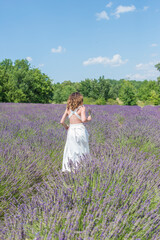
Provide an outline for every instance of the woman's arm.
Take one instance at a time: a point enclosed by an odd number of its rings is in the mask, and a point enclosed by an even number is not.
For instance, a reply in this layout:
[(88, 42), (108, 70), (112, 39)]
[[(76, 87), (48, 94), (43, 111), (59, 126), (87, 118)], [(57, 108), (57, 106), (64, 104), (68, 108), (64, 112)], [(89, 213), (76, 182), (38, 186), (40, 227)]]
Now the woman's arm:
[(67, 109), (66, 109), (62, 117), (60, 122), (66, 129), (66, 131), (69, 127), (69, 126), (65, 124), (65, 120), (68, 114), (67, 111)]
[(85, 107), (86, 106), (83, 106), (81, 112), (81, 120), (83, 123), (86, 122), (91, 121), (91, 116), (88, 116), (88, 118), (86, 118)]

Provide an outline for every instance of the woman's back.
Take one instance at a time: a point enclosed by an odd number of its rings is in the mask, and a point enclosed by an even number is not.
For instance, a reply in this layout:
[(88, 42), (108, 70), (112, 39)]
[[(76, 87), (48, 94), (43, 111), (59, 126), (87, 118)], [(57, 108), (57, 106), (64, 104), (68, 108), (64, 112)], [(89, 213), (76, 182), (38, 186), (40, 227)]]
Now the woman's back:
[(80, 105), (80, 106), (73, 111), (74, 110), (69, 109), (67, 113), (68, 113), (69, 121), (70, 119), (70, 124), (75, 124), (82, 123), (81, 118), (81, 113), (83, 105)]

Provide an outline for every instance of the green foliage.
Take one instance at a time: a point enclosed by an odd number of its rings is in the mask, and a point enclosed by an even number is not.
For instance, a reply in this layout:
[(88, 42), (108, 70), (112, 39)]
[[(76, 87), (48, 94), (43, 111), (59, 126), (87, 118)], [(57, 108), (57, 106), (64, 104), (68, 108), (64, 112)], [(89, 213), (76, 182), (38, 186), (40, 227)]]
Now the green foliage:
[(117, 84), (110, 85), (112, 86), (110, 88), (108, 94), (109, 99), (107, 100), (112, 99), (117, 100), (115, 99), (119, 96), (118, 95), (121, 85), (117, 83)]
[(77, 91), (77, 90), (74, 85), (73, 85), (71, 81), (64, 81), (62, 84), (62, 91), (63, 101), (67, 101), (69, 95), (72, 94), (72, 93)]
[(138, 100), (137, 103), (137, 105), (141, 107), (141, 108), (145, 106), (145, 102)]
[(146, 81), (143, 81), (143, 82), (140, 88), (139, 87), (138, 96), (139, 100), (144, 101), (148, 100), (152, 93), (150, 92), (154, 90), (155, 92), (157, 88), (157, 83), (154, 81), (149, 80), (151, 81), (144, 80)]
[(80, 86), (80, 92), (84, 95), (82, 96), (89, 97), (90, 96), (91, 88), (91, 80), (90, 79), (86, 79), (83, 81), (81, 81)]
[(109, 98), (106, 103), (108, 105), (119, 105), (118, 101), (114, 99)]
[(37, 68), (31, 68), (30, 63), (25, 59), (19, 60), (15, 60), (14, 65), (13, 62), (9, 59), (5, 59), (4, 61), (0, 62), (0, 101), (5, 102), (12, 102), (41, 103), (48, 103), (53, 100), (53, 85), (51, 81), (47, 75), (43, 73)]
[(124, 105), (136, 105), (137, 100), (136, 95), (136, 90), (132, 83), (130, 81), (126, 80), (124, 80), (121, 87), (119, 95), (119, 98), (123, 101)]
[(157, 94), (155, 90), (151, 90), (150, 94), (149, 101), (153, 103), (153, 105), (158, 105), (160, 102), (160, 97), (158, 93)]
[[(6, 59), (0, 62), (0, 102), (44, 103), (62, 103), (66, 102), (70, 94), (77, 91), (83, 95), (84, 99), (84, 104), (106, 104), (113, 105), (118, 104), (131, 105), (135, 105), (139, 104), (146, 105), (150, 104), (153, 105), (160, 105), (160, 77), (157, 78), (157, 81), (149, 80), (151, 81), (146, 80), (142, 81), (120, 79), (119, 81), (112, 79), (105, 79), (104, 76), (100, 77), (97, 79), (90, 79), (88, 78), (79, 82), (72, 82), (68, 80), (61, 83), (57, 83), (53, 84), (51, 80), (47, 75), (43, 73), (37, 68), (31, 68), (31, 66), (27, 59), (17, 60), (13, 63), (10, 59)], [(160, 71), (160, 63), (154, 66)]]
[(96, 100), (96, 105), (105, 105), (106, 103), (106, 102), (105, 98), (102, 97)]
[(83, 97), (83, 100), (84, 104), (91, 105), (95, 105), (95, 100), (92, 98), (87, 97)]
[(100, 96), (103, 100), (103, 97), (106, 101), (109, 97), (109, 91), (111, 87), (111, 85), (109, 81), (104, 79), (104, 76), (99, 78), (100, 93), (99, 98)]
[(55, 103), (61, 103), (67, 101), (68, 98), (71, 93), (72, 95), (72, 93), (77, 91), (78, 85), (75, 84), (75, 85), (70, 81), (64, 81), (64, 82), (60, 84), (61, 83), (54, 84), (54, 95), (53, 99)]
[(60, 83), (58, 83), (54, 85), (54, 95), (53, 99), (55, 103), (62, 103), (63, 101), (63, 97), (61, 93), (62, 93), (62, 87)]
[(96, 100), (100, 98), (104, 98), (106, 101), (109, 97), (109, 92), (111, 85), (109, 81), (110, 80), (104, 79), (104, 75), (97, 80), (98, 79), (85, 79), (85, 80), (80, 82), (80, 87), (79, 89), (82, 94), (86, 97), (90, 97)]
[(155, 66), (159, 72), (160, 70), (160, 63), (156, 64)]
[(158, 77), (157, 80), (157, 91), (160, 95), (160, 77)]
[(139, 100), (145, 102), (145, 105), (151, 104), (152, 105), (156, 105), (160, 104), (160, 86), (158, 80), (157, 82), (155, 81), (150, 81), (152, 80), (148, 81), (146, 80), (142, 83), (141, 87), (140, 87), (137, 95)]

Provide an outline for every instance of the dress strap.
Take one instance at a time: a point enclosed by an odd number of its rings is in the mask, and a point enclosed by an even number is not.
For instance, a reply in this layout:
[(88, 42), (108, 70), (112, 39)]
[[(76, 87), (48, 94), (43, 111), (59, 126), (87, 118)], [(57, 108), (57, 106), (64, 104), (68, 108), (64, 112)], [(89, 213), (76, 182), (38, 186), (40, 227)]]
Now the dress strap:
[(81, 120), (81, 117), (76, 113), (78, 112), (73, 113)]
[(80, 105), (79, 107), (74, 110), (74, 112), (75, 112), (83, 106), (85, 105)]
[(73, 114), (73, 111), (71, 109), (71, 112), (68, 116), (69, 119)]
[(77, 114), (77, 110), (78, 110), (83, 106), (85, 105), (81, 105), (73, 111), (71, 109), (71, 112), (68, 117), (69, 119), (74, 113), (81, 121), (81, 117)]

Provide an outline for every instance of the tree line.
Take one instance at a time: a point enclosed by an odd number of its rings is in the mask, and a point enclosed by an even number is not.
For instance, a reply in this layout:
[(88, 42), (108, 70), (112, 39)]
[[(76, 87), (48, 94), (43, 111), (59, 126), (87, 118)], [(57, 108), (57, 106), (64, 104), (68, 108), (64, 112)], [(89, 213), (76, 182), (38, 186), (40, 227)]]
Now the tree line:
[(0, 63), (0, 101), (3, 102), (9, 102), (36, 103), (49, 103), (53, 98), (53, 84), (51, 80), (46, 74), (42, 73), (41, 72), (38, 68), (31, 68), (29, 61), (27, 59), (17, 60), (13, 63), (10, 59), (6, 59), (1, 62)]
[[(40, 69), (31, 67), (30, 63), (27, 59), (17, 60), (13, 63), (11, 59), (6, 59), (0, 62), (0, 102), (6, 102), (39, 103), (62, 103), (66, 102), (70, 94), (77, 91), (81, 93), (84, 97), (84, 104), (120, 104), (120, 102), (125, 105), (137, 105), (139, 101), (146, 105), (151, 104), (156, 105), (160, 105), (160, 77), (157, 78), (157, 81), (153, 80), (147, 80), (141, 81), (121, 79), (120, 80), (110, 79), (105, 79), (103, 75), (97, 79), (90, 79), (88, 78), (79, 82), (64, 81), (61, 83), (54, 83), (46, 74), (42, 73)], [(160, 71), (160, 63), (154, 66)]]

